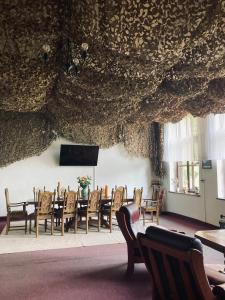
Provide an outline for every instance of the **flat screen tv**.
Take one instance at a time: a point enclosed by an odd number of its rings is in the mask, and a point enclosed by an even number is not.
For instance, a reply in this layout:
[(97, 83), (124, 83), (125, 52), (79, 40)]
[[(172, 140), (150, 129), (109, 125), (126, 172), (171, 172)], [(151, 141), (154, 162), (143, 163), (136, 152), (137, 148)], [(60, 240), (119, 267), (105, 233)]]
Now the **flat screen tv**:
[(97, 164), (98, 158), (99, 146), (95, 146), (77, 145), (67, 145), (63, 144), (61, 145), (60, 154), (60, 166), (96, 166)]

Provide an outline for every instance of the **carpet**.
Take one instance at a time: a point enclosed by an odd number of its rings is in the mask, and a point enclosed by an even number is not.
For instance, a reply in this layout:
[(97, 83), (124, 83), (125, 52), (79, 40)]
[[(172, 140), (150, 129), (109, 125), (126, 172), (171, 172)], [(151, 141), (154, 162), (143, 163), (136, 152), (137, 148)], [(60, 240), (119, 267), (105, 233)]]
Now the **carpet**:
[(125, 243), (124, 238), (119, 228), (115, 225), (112, 233), (109, 232), (109, 229), (102, 228), (100, 232), (98, 232), (96, 227), (90, 227), (88, 235), (84, 229), (79, 228), (76, 234), (72, 231), (66, 232), (64, 236), (61, 236), (61, 232), (56, 230), (54, 231), (54, 235), (50, 235), (50, 231), (44, 232), (44, 227), (40, 225), (40, 234), (37, 239), (34, 232), (25, 234), (23, 230), (11, 230), (8, 235), (5, 235), (5, 228), (4, 228), (0, 237), (0, 254), (6, 253), (10, 253), (42, 250), (67, 248), (98, 245), (106, 244), (110, 244)]
[(127, 257), (125, 244), (119, 244), (115, 245), (107, 245), (86, 247), (44, 251), (40, 251), (12, 254), (4, 254), (0, 255), (0, 263), (1, 267), (0, 280), (1, 284), (0, 295), (0, 299), (9, 300), (44, 300), (49, 299), (60, 300), (81, 299), (79, 300), (99, 299), (103, 300), (144, 299), (151, 299), (151, 282), (144, 264), (139, 264), (135, 269), (135, 273), (133, 277), (129, 279), (125, 277)]
[[(117, 226), (115, 225), (111, 234), (108, 229), (102, 228), (100, 232), (97, 232), (97, 227), (90, 227), (89, 233), (87, 235), (84, 229), (80, 228), (79, 227), (77, 235), (71, 231), (62, 236), (59, 231), (55, 231), (53, 236), (50, 235), (49, 231), (45, 233), (42, 227), (40, 225), (40, 235), (37, 239), (34, 233), (25, 235), (23, 230), (9, 231), (9, 236), (5, 235), (5, 227), (0, 236), (0, 254), (7, 253), (34, 251), (53, 249), (58, 249), (87, 246), (101, 245), (112, 244), (125, 243), (124, 237)], [(196, 231), (212, 229), (212, 227), (205, 224), (179, 217), (170, 215), (160, 215), (160, 225), (169, 229), (175, 229), (179, 231), (182, 231), (191, 236), (193, 236)], [(223, 254), (207, 247), (204, 247), (204, 251), (206, 255), (206, 258), (212, 255), (216, 261), (214, 263), (223, 263)], [(146, 226), (147, 227), (152, 223), (147, 223)]]
[[(99, 245), (86, 247), (67, 248), (66, 245), (72, 245), (65, 242), (67, 238), (76, 239), (88, 238), (94, 233), (92, 242), (95, 243), (101, 242), (95, 239), (100, 239), (101, 233), (105, 244), (107, 234), (112, 238), (114, 234), (120, 234), (119, 230), (112, 233), (96, 232), (91, 232), (87, 235), (81, 231), (79, 234), (67, 233), (65, 237), (57, 236), (44, 235), (37, 239), (32, 235), (24, 238), (24, 235), (17, 237), (13, 234), (8, 236), (1, 236), (0, 241), (0, 248), (9, 240), (8, 247), (13, 249), (14, 252), (19, 250), (26, 251), (26, 243), (30, 240), (38, 243), (44, 247), (46, 242), (50, 248), (55, 238), (61, 241), (56, 245), (64, 244), (61, 249), (4, 254), (0, 254), (0, 265), (1, 267), (0, 278), (1, 287), (0, 292), (0, 299), (7, 300), (70, 300), (74, 299), (89, 300), (101, 299), (120, 300), (127, 299), (131, 300), (136, 299), (151, 299), (151, 281), (144, 264), (139, 264), (135, 266), (134, 276), (130, 279), (125, 277), (125, 273), (127, 261), (126, 243), (116, 244), (114, 242), (109, 245)], [(173, 217), (169, 216), (161, 216), (160, 221), (161, 225), (171, 229), (176, 229), (192, 235), (199, 230), (209, 229), (203, 224), (197, 224)], [(204, 246), (204, 259), (205, 263), (212, 263), (223, 264), (223, 254)], [(20, 247), (20, 241), (22, 241), (22, 247)]]

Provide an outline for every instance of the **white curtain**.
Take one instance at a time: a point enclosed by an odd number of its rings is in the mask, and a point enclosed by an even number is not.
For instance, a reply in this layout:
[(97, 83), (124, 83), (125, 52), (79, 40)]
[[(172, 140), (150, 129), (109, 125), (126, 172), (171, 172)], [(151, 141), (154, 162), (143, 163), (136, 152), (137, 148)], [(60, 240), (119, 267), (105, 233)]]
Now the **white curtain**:
[(202, 155), (202, 151), (201, 147), (202, 143), (202, 126), (200, 118), (195, 118), (189, 115), (177, 123), (169, 123), (164, 125), (164, 161), (170, 161), (168, 162), (179, 161), (196, 161), (201, 160)]
[(176, 161), (189, 161), (212, 160), (221, 160), (225, 159), (225, 114), (219, 114), (215, 115), (211, 114), (204, 118), (195, 118), (190, 115), (186, 117), (179, 122), (174, 124), (170, 123), (164, 125), (164, 160), (169, 162)]
[(217, 181), (218, 193), (218, 197), (221, 198), (225, 198), (225, 160), (218, 160), (217, 163)]
[(205, 120), (205, 128), (204, 147), (205, 151), (204, 152), (204, 157), (206, 157), (206, 159), (215, 160), (221, 160), (225, 159), (225, 114), (216, 114), (218, 115), (209, 114)]

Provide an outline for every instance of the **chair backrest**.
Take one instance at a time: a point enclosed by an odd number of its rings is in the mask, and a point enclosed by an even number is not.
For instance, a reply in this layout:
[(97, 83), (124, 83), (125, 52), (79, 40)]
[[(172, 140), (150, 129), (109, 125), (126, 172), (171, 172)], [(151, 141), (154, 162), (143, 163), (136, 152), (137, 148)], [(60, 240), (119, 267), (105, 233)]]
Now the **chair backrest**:
[(38, 195), (39, 191), (41, 191), (39, 188), (33, 187), (33, 192), (34, 202), (37, 202), (38, 200)]
[(139, 233), (138, 238), (140, 244), (147, 268), (152, 276), (153, 282), (154, 283), (155, 299), (164, 300), (211, 300), (216, 299), (213, 295), (206, 276), (203, 263), (202, 245), (198, 239), (189, 237), (178, 233), (173, 232), (154, 226), (150, 226), (146, 231), (146, 235)]
[(157, 198), (160, 208), (163, 206), (164, 202), (165, 195), (166, 193), (166, 189), (165, 188), (161, 188), (159, 191), (158, 196), (158, 200)]
[(88, 202), (88, 211), (90, 212), (94, 212), (98, 211), (100, 203), (101, 195), (102, 191), (100, 190), (94, 190), (90, 192), (89, 191)]
[(123, 203), (124, 195), (124, 189), (122, 186), (122, 189), (118, 189), (118, 188), (114, 191), (113, 189), (112, 191), (112, 209), (115, 211), (119, 210)]
[(43, 188), (35, 187), (33, 187), (33, 192), (34, 202), (38, 202), (38, 196), (39, 190), (41, 192), (45, 192), (46, 191), (46, 187), (44, 186)]
[(122, 233), (123, 233), (124, 237), (128, 243), (136, 240), (138, 231), (139, 232), (145, 232), (145, 228), (139, 220), (139, 210), (138, 206), (134, 203), (128, 205), (120, 207), (119, 211), (116, 212), (116, 216), (118, 224)]
[(5, 188), (5, 193), (6, 205), (7, 211), (10, 211), (10, 204), (9, 193), (8, 188)]
[(123, 200), (124, 202), (127, 198), (127, 185), (121, 186), (119, 186), (115, 185), (115, 190), (117, 190), (117, 189), (121, 191), (123, 191)]
[(54, 209), (55, 197), (56, 192), (54, 191), (53, 193), (48, 191), (44, 191), (44, 192), (39, 191), (38, 194), (38, 203), (36, 209), (37, 214), (40, 215), (47, 215), (51, 213), (53, 213)]
[(133, 199), (135, 204), (140, 208), (141, 206), (142, 198), (143, 188), (139, 189), (134, 188)]
[(63, 213), (66, 214), (74, 214), (76, 210), (78, 197), (78, 192), (72, 191), (66, 192), (65, 190), (64, 194), (63, 209)]

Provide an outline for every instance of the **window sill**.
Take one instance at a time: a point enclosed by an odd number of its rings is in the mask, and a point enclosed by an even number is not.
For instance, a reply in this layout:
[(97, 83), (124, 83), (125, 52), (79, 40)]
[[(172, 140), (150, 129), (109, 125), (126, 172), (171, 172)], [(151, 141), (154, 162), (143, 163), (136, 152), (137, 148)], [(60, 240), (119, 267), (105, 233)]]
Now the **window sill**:
[(225, 201), (225, 198), (220, 198), (218, 197), (215, 199)]
[(169, 193), (173, 193), (178, 194), (190, 196), (200, 197), (200, 194), (194, 193), (189, 193), (179, 192), (169, 191)]

